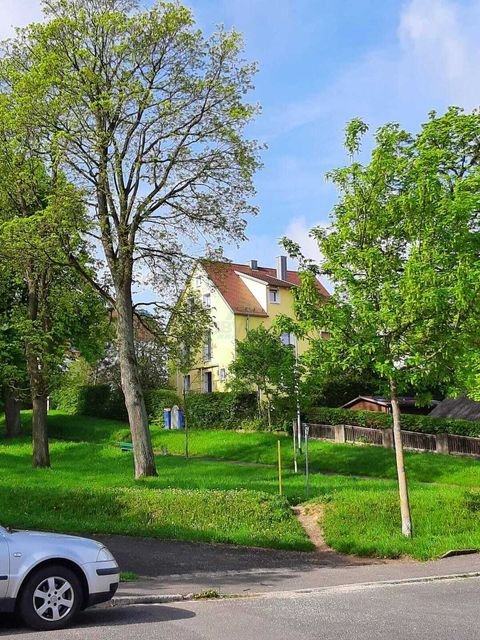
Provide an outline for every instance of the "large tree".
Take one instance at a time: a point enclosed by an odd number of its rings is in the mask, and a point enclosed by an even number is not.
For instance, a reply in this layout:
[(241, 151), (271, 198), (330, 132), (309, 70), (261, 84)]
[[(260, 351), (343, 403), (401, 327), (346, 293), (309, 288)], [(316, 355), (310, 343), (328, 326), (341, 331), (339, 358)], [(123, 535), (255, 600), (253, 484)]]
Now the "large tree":
[[(347, 126), (346, 147), (352, 159), (350, 165), (329, 173), (340, 194), (329, 228), (314, 230), (323, 259), (319, 266), (303, 260), (303, 285), (297, 292), (296, 308), (301, 328), (311, 335), (315, 328), (330, 332), (329, 340), (314, 340), (318, 366), (353, 372), (373, 366), (391, 400), (400, 497), (403, 535), (412, 536), (412, 528), (404, 464), (398, 396), (415, 388), (419, 397), (433, 386), (452, 381), (456, 364), (477, 334), (480, 305), (480, 239), (479, 228), (480, 194), (480, 112), (466, 113), (452, 107), (443, 117), (432, 113), (417, 135), (410, 135), (395, 124), (383, 126), (376, 133), (374, 147), (369, 161), (362, 165), (357, 156), (362, 136), (368, 127), (357, 119)], [(315, 299), (314, 275), (320, 270), (335, 285), (332, 297), (324, 304)], [(299, 255), (299, 247), (286, 240), (292, 254)]]
[[(85, 272), (66, 236), (62, 239), (71, 264), (112, 304), (117, 314), (117, 335), (122, 383), (132, 436), (136, 478), (157, 474), (135, 354), (132, 285), (140, 269), (155, 273), (157, 290), (165, 294), (167, 275), (177, 279), (184, 261), (200, 242), (209, 248), (225, 238), (241, 239), (244, 234), (244, 215), (253, 211), (247, 200), (253, 191), (252, 177), (257, 165), (257, 144), (245, 139), (243, 129), (257, 110), (244, 102), (255, 67), (240, 60), (241, 40), (238, 33), (221, 30), (206, 39), (195, 26), (191, 12), (177, 3), (157, 2), (151, 9), (140, 11), (137, 0), (43, 0), (46, 22), (26, 28), (8, 48), (5, 74), (9, 89), (23, 96), (22, 107), (30, 110), (30, 125), (44, 133), (44, 142), (71, 178), (84, 188), (92, 222), (91, 233), (105, 257), (105, 268), (95, 277)], [(163, 295), (164, 309), (169, 306), (169, 295)]]

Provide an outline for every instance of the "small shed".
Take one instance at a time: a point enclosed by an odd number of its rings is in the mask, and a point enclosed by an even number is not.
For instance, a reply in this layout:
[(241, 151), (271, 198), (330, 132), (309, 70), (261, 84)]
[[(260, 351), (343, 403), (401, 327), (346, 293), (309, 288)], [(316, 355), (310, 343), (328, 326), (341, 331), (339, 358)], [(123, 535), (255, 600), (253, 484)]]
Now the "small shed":
[[(370, 411), (386, 413), (391, 413), (391, 402), (389, 398), (377, 396), (358, 396), (341, 407), (345, 409)], [(399, 405), (401, 413), (410, 414), (416, 414), (427, 415), (438, 402), (434, 400), (427, 406), (417, 406), (415, 398), (402, 396), (398, 398)]]
[(447, 398), (438, 404), (429, 414), (432, 417), (459, 419), (474, 421), (480, 421), (480, 403), (472, 400), (464, 396), (456, 398)]

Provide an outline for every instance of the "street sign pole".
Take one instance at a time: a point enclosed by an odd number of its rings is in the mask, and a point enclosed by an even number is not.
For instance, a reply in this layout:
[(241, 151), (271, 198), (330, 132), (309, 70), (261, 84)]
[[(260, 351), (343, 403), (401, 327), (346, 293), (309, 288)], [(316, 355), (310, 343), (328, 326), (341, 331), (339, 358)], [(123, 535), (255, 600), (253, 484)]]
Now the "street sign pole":
[(306, 485), (306, 499), (309, 500), (309, 454), (308, 450), (309, 434), (309, 425), (305, 423), (304, 427), (305, 441), (305, 463)]

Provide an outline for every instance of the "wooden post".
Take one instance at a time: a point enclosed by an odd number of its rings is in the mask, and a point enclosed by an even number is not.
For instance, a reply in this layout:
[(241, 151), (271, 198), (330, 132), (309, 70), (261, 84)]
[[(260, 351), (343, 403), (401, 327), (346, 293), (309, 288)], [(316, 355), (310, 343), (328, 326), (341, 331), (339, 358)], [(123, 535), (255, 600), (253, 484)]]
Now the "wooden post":
[(397, 395), (396, 386), (393, 380), (390, 381), (391, 393), (391, 400), (393, 423), (393, 429), (397, 470), (400, 504), (402, 527), (402, 533), (405, 537), (412, 538), (412, 524), (409, 500), (407, 479), (404, 464), (403, 447), (401, 435), (401, 423), (400, 412)]
[(278, 479), (279, 491), (279, 495), (282, 495), (282, 472), (281, 451), (281, 444), (279, 439), (277, 442), (277, 447), (278, 469)]

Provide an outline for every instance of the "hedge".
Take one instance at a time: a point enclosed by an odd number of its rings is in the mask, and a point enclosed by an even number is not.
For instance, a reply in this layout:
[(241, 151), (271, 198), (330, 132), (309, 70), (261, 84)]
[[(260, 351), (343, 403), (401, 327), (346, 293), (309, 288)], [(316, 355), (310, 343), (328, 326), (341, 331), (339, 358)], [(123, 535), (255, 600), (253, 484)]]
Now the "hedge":
[(256, 418), (257, 406), (256, 395), (251, 393), (223, 392), (214, 392), (212, 393), (196, 393), (188, 395), (186, 401), (188, 424), (190, 428), (205, 429), (234, 429), (242, 427), (242, 422)]
[[(57, 408), (70, 414), (115, 419), (127, 422), (128, 418), (123, 393), (120, 388), (105, 384), (103, 385), (93, 385), (69, 387), (58, 390), (54, 397)], [(174, 391), (166, 389), (156, 389), (144, 391), (147, 413), (151, 422), (155, 424), (163, 424), (163, 409), (180, 403), (180, 399)]]
[[(374, 428), (388, 428), (392, 426), (392, 416), (381, 412), (359, 411), (337, 408), (313, 407), (306, 412), (304, 418), (306, 422), (331, 425), (342, 424)], [(404, 430), (431, 434), (444, 433), (475, 437), (480, 437), (480, 422), (446, 418), (437, 418), (423, 415), (401, 414), (401, 426)]]
[[(256, 395), (252, 393), (224, 392), (192, 393), (186, 398), (186, 405), (189, 427), (200, 429), (233, 429), (242, 428), (245, 422), (250, 422), (257, 417), (257, 404)], [(127, 414), (121, 389), (107, 385), (89, 385), (72, 387), (58, 390), (55, 394), (55, 403), (58, 409), (74, 415), (83, 415), (127, 421)], [(165, 407), (171, 407), (175, 404), (182, 406), (183, 402), (174, 391), (166, 389), (154, 389), (144, 391), (146, 407), (150, 422), (159, 425), (163, 425), (163, 412)]]
[(175, 391), (167, 389), (151, 389), (144, 391), (144, 394), (147, 412), (150, 422), (154, 424), (164, 426), (164, 409), (167, 407), (171, 408), (175, 405), (181, 406), (181, 402), (180, 398)]

